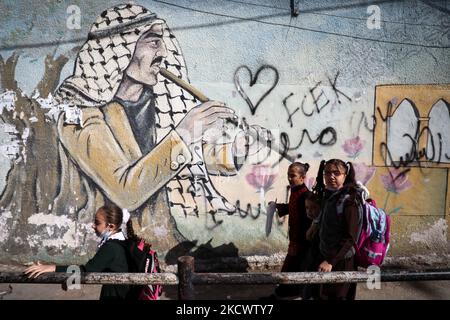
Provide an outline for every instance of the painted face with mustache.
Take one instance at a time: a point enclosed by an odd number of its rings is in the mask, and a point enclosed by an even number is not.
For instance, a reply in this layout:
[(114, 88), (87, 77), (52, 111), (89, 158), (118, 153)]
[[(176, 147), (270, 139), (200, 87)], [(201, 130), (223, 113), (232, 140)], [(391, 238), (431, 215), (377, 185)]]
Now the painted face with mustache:
[(150, 27), (152, 28), (142, 35), (137, 42), (133, 58), (129, 65), (125, 71), (125, 74), (130, 78), (137, 82), (147, 85), (153, 86), (158, 82), (156, 77), (159, 72), (161, 62), (167, 55), (167, 49), (165, 44), (162, 39), (163, 31), (161, 24), (157, 24)]

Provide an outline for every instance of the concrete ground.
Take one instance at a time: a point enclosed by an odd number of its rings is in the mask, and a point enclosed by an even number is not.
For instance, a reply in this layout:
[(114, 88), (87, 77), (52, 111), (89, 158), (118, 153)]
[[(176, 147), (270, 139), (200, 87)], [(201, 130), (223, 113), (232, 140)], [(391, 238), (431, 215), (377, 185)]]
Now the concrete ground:
[[(422, 282), (387, 282), (381, 283), (381, 289), (368, 290), (364, 283), (358, 284), (357, 295), (357, 300), (450, 300), (450, 281), (424, 281)], [(61, 290), (61, 285), (45, 284), (8, 284), (2, 283), (0, 286), (0, 299), (7, 300), (97, 300), (100, 293), (101, 285), (81, 285), (81, 289), (65, 291)], [(197, 300), (257, 300), (258, 298), (270, 295), (273, 291), (274, 285), (259, 285), (255, 286), (237, 285), (225, 285), (219, 286), (215, 285), (213, 286), (195, 286)], [(177, 286), (165, 286), (162, 300), (177, 300)]]

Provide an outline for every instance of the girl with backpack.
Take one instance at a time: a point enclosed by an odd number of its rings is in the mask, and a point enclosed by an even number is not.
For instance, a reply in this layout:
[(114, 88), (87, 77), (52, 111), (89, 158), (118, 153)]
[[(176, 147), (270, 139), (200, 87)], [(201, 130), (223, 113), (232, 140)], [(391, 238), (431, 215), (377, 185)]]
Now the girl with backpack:
[[(318, 272), (345, 271), (353, 271), (357, 270), (354, 258), (355, 251), (354, 247), (357, 241), (360, 223), (361, 218), (358, 211), (358, 201), (362, 201), (356, 189), (355, 172), (351, 162), (345, 162), (339, 159), (332, 159), (327, 161), (322, 161), (319, 168), (318, 176), (315, 191), (321, 199), (321, 210), (319, 236), (319, 246), (320, 254), (323, 259), (318, 268)], [(330, 300), (354, 300), (356, 295), (356, 283), (343, 283), (341, 284), (322, 284), (320, 290), (320, 295), (321, 299)]]
[[(125, 246), (121, 243), (125, 241), (125, 236), (121, 229), (123, 218), (123, 213), (122, 209), (114, 205), (105, 205), (98, 209), (95, 215), (95, 219), (92, 227), (97, 235), (101, 240), (98, 246), (98, 250), (93, 258), (88, 261), (85, 266), (80, 266), (82, 272), (129, 272), (128, 260)], [(126, 299), (131, 287), (127, 285), (103, 285), (101, 291), (100, 300), (119, 299)], [(35, 278), (43, 273), (50, 272), (67, 272), (68, 266), (45, 265), (38, 263), (27, 268), (24, 273), (30, 278)], [(127, 230), (133, 233), (130, 219), (127, 224)]]

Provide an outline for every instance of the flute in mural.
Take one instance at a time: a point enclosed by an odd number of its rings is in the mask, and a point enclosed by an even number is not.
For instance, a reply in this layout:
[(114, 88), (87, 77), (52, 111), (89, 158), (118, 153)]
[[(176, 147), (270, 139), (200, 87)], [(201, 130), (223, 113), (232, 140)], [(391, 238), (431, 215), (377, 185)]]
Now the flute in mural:
[[(179, 78), (175, 75), (166, 69), (160, 67), (160, 72), (162, 76), (169, 80), (173, 82), (182, 88), (187, 91), (197, 99), (203, 103), (211, 100), (196, 88), (190, 84)], [(285, 158), (291, 162), (295, 162), (296, 156), (289, 155), (286, 150), (281, 149), (272, 139), (268, 139), (265, 141), (265, 145), (270, 148), (270, 149), (279, 153), (281, 157)], [(262, 142), (259, 138), (255, 133), (251, 131), (247, 131), (253, 138), (258, 140)], [(236, 121), (228, 120), (232, 123), (238, 127), (238, 122)], [(245, 121), (242, 122), (245, 123)]]

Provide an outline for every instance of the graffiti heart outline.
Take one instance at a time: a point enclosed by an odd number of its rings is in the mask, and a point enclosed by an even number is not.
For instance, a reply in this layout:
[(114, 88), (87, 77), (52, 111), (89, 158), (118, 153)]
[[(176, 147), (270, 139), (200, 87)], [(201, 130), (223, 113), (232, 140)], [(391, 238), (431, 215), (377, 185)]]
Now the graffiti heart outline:
[[(252, 72), (249, 67), (243, 65), (238, 67), (234, 75), (234, 83), (236, 88), (239, 93), (244, 99), (249, 107), (252, 115), (255, 115), (257, 109), (260, 104), (270, 93), (274, 89), (278, 83), (279, 79), (279, 74), (276, 68), (270, 65), (262, 65), (257, 71), (254, 78)], [(245, 69), (249, 73), (250, 77), (250, 87), (252, 87), (256, 82), (261, 71), (265, 70), (267, 69), (275, 71), (275, 78), (273, 83), (269, 90), (264, 93), (260, 98), (255, 105), (253, 103), (240, 85), (238, 73), (243, 69)]]

